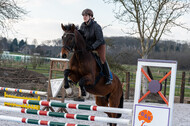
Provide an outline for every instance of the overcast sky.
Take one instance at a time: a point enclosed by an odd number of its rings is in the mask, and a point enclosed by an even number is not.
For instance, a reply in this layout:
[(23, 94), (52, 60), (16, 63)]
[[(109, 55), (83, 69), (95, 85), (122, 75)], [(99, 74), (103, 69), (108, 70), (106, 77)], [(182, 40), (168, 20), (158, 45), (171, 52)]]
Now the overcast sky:
[[(115, 19), (113, 11), (115, 5), (104, 3), (103, 0), (21, 0), (25, 2), (21, 4), (29, 13), (25, 16), (23, 20), (18, 23), (14, 24), (14, 29), (19, 32), (16, 34), (9, 34), (9, 38), (27, 39), (29, 44), (34, 40), (32, 39), (37, 39), (39, 45), (42, 41), (56, 39), (61, 37), (63, 33), (61, 27), (61, 23), (65, 24), (72, 23), (79, 25), (83, 22), (83, 17), (82, 19), (81, 13), (85, 8), (89, 8), (93, 10), (95, 19), (102, 27), (106, 26), (111, 24), (111, 26), (107, 27), (103, 30), (104, 36), (122, 36), (126, 35), (121, 30), (121, 29), (125, 29), (125, 26), (123, 25)], [(163, 39), (181, 40), (190, 41), (190, 32), (188, 32), (182, 29), (179, 28), (175, 28), (172, 30), (172, 34), (166, 35), (168, 36), (163, 36)], [(185, 16), (184, 16), (179, 20), (182, 20), (187, 23), (189, 23), (188, 25), (190, 26), (190, 14)]]

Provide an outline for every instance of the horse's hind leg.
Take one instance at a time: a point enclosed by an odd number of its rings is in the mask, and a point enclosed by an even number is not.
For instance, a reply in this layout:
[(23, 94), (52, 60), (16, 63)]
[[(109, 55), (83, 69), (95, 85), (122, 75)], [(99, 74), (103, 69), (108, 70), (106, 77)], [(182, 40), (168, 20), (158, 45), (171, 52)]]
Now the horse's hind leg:
[[(110, 95), (109, 100), (109, 107), (114, 107), (118, 108), (119, 104), (118, 102), (118, 98), (114, 98), (114, 100)], [(118, 114), (116, 113), (107, 113), (109, 117), (113, 118), (117, 118)], [(110, 126), (117, 126), (117, 124), (113, 123), (109, 123)], [(115, 95), (117, 95), (116, 93)]]
[[(116, 93), (112, 93), (109, 98), (109, 107), (123, 108), (123, 93), (122, 92), (118, 94)], [(111, 117), (113, 118), (117, 118), (121, 117), (121, 114), (113, 113), (111, 113)]]
[[(95, 96), (96, 100), (96, 104), (99, 106), (109, 107), (108, 106), (108, 99), (105, 97)], [(112, 117), (112, 114), (110, 113), (104, 112), (109, 116), (107, 117)], [(110, 124), (109, 122), (110, 126), (117, 126), (115, 125), (111, 123)]]
[[(109, 107), (123, 108), (123, 95), (121, 90), (120, 94), (118, 91), (118, 93), (114, 92), (111, 93), (108, 100), (109, 102)], [(114, 118), (120, 118), (121, 116), (121, 114), (115, 113), (107, 113), (109, 117)], [(115, 126), (118, 124), (110, 123), (110, 126)]]
[(100, 106), (106, 106), (107, 107), (108, 106), (108, 102), (105, 97), (95, 96), (96, 102), (97, 105)]

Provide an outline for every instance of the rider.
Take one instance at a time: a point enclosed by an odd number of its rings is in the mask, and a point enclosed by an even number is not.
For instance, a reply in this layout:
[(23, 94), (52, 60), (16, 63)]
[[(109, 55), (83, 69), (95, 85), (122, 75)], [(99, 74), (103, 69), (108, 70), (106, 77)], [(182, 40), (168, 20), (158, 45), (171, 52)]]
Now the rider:
[(103, 66), (103, 73), (105, 74), (106, 78), (106, 83), (107, 85), (112, 83), (112, 78), (111, 78), (109, 66), (106, 60), (106, 45), (103, 36), (102, 30), (99, 24), (95, 21), (94, 22), (93, 11), (90, 9), (86, 9), (82, 11), (82, 14), (84, 22), (82, 23), (80, 27), (80, 31), (81, 31), (85, 39), (87, 46), (87, 50), (89, 51), (93, 51), (93, 50), (97, 51)]

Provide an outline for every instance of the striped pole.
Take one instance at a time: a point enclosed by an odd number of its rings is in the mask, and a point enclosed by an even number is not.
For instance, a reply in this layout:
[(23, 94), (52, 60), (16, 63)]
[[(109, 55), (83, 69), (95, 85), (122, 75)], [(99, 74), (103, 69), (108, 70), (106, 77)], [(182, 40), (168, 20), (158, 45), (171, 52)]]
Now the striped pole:
[(0, 87), (0, 90), (4, 91), (17, 92), (30, 94), (34, 94), (46, 96), (47, 94), (47, 92), (37, 91), (31, 90), (17, 89), (4, 87)]
[(22, 118), (17, 117), (9, 116), (0, 115), (0, 120), (12, 121), (22, 123), (35, 124), (39, 125), (54, 126), (90, 126), (88, 125), (81, 125), (77, 124), (65, 123), (56, 122), (50, 121), (38, 120), (34, 119)]
[(27, 104), (38, 105), (42, 106), (55, 107), (60, 107), (64, 108), (77, 109), (84, 110), (97, 111), (102, 112), (119, 113), (123, 113), (127, 114), (132, 115), (132, 109), (122, 109), (120, 108), (106, 107), (97, 106), (89, 105), (74, 104), (66, 103), (57, 102), (41, 101), (34, 100), (20, 99), (6, 98), (0, 97), (0, 102), (8, 102), (20, 104)]
[(84, 115), (75, 114), (63, 113), (54, 112), (44, 111), (34, 110), (30, 109), (16, 108), (8, 107), (4, 106), (0, 106), (0, 110), (3, 111), (15, 112), (22, 113), (30, 114), (39, 115), (47, 116), (56, 117), (71, 119), (76, 119), (81, 120), (92, 121), (101, 122), (112, 123), (127, 124), (129, 125), (131, 123), (130, 120), (126, 119), (119, 119), (115, 118), (101, 117), (94, 116)]

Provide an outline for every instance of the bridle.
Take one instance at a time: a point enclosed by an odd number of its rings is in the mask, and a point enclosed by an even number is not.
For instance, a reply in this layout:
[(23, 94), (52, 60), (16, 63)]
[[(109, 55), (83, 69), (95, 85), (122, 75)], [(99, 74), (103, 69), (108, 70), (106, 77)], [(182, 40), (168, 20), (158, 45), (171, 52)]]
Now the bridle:
[(73, 41), (72, 39), (72, 43), (71, 47), (69, 46), (64, 45), (61, 47), (65, 49), (69, 52), (73, 52), (72, 51), (75, 46), (75, 34), (73, 33), (64, 33), (62, 37), (62, 41), (64, 38), (63, 37), (67, 35), (73, 35), (74, 37)]

